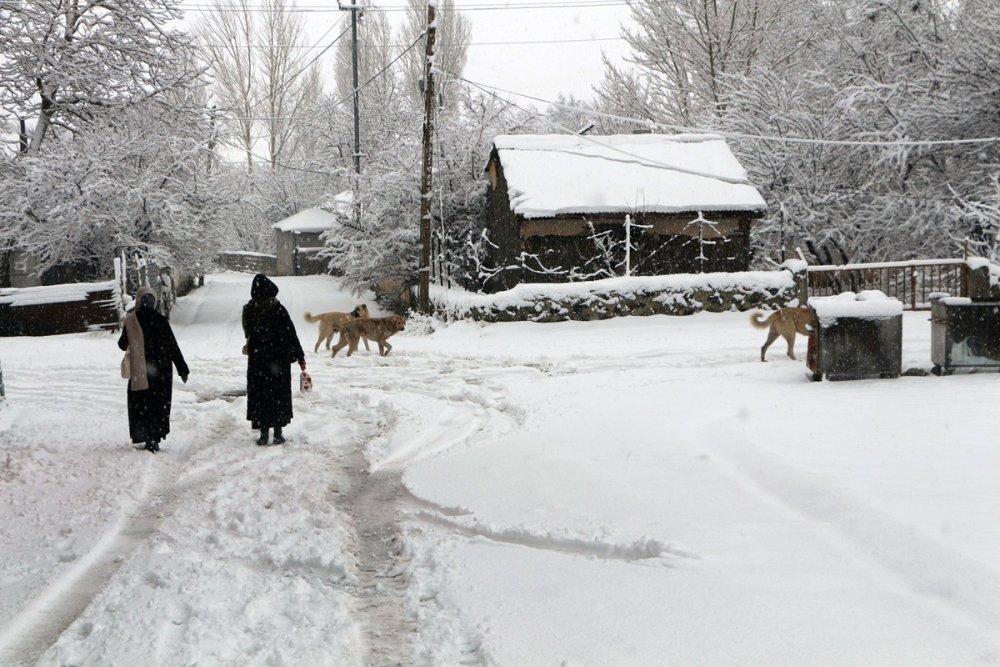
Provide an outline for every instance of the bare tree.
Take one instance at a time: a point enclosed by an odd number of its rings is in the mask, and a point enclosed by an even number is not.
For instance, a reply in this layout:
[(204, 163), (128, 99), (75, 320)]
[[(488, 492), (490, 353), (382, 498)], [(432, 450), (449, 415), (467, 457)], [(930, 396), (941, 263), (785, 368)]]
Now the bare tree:
[(244, 152), (248, 172), (253, 171), (254, 127), (258, 117), (255, 102), (256, 92), (257, 65), (254, 53), (254, 19), (247, 0), (220, 0), (216, 10), (206, 14), (200, 29), (203, 47), (209, 58), (214, 82), (213, 91), (220, 109), (225, 110), (224, 117), (235, 133), (235, 139), (239, 148)]
[(748, 73), (754, 66), (765, 65), (779, 67), (797, 58), (809, 36), (801, 31), (802, 23), (795, 18), (803, 10), (801, 1), (792, 0), (635, 0), (629, 4), (636, 29), (623, 29), (623, 35), (633, 50), (628, 66), (615, 65), (605, 60), (606, 76), (598, 92), (603, 100), (616, 110), (640, 117), (652, 116), (670, 122), (691, 126), (707, 113), (716, 113), (721, 103), (721, 82), (727, 75)]
[(312, 53), (299, 47), (306, 38), (303, 15), (289, 11), (291, 5), (285, 0), (220, 0), (215, 11), (207, 13), (201, 25), (201, 33), (205, 48), (211, 58), (211, 70), (220, 107), (228, 112), (227, 117), (235, 130), (237, 146), (245, 154), (248, 171), (252, 171), (258, 131), (262, 133), (267, 145), (268, 158), (273, 163), (296, 159), (306, 143), (301, 131), (303, 116), (313, 108), (321, 93), (319, 67), (311, 61)]
[[(440, 0), (436, 7), (437, 31), (435, 45), (435, 63), (439, 71), (435, 78), (435, 88), (445, 105), (454, 107), (458, 102), (459, 95), (452, 87), (459, 82), (450, 81), (448, 72), (461, 76), (466, 65), (468, 48), (471, 41), (471, 25), (468, 19), (456, 9), (454, 0)], [(405, 89), (415, 108), (421, 108), (423, 103), (424, 44), (422, 39), (418, 47), (410, 51), (406, 59), (405, 76)], [(427, 29), (427, 0), (408, 0), (409, 7), (406, 23), (402, 30), (403, 41), (408, 44), (420, 37)]]

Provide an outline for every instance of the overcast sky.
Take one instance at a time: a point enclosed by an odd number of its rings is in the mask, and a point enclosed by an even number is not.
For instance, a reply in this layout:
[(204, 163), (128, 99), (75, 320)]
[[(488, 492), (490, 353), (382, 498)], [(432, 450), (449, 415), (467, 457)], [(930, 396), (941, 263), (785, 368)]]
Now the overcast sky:
[[(621, 24), (629, 18), (629, 10), (624, 0), (454, 0), (472, 24), (472, 39), (465, 74), (466, 78), (484, 85), (527, 94), (545, 100), (553, 100), (560, 92), (588, 100), (592, 96), (592, 88), (603, 78), (602, 51), (618, 62), (627, 52), (621, 33)], [(337, 10), (337, 0), (299, 0), (296, 5), (305, 15), (310, 43), (325, 45), (341, 30), (336, 30), (320, 42), (320, 38), (333, 23), (349, 13)], [(188, 20), (197, 19), (202, 13), (197, 9), (213, 5), (215, 0), (185, 0), (183, 6), (189, 10)], [(406, 0), (375, 0), (371, 5), (387, 10), (402, 8)], [(539, 102), (504, 94), (515, 103), (544, 106)], [(404, 12), (389, 11), (390, 18), (396, 26), (404, 20)], [(322, 62), (332, 69), (332, 51)]]

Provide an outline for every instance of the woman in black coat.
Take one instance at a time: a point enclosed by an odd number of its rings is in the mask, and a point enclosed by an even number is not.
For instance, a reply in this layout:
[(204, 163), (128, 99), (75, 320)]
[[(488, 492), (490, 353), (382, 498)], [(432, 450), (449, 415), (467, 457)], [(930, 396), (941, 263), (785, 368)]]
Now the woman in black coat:
[(247, 371), (247, 417), (253, 428), (261, 430), (257, 445), (268, 445), (269, 429), (274, 428), (274, 444), (285, 442), (281, 429), (292, 420), (291, 363), (297, 361), (303, 372), (306, 367), (305, 356), (289, 314), (276, 298), (278, 287), (264, 275), (258, 273), (253, 280), (250, 300), (243, 308), (242, 323), (247, 343), (248, 364)]
[(130, 436), (133, 443), (145, 443), (145, 449), (151, 452), (159, 451), (159, 443), (170, 432), (170, 415), (172, 398), (173, 366), (177, 368), (178, 374), (186, 384), (189, 371), (167, 319), (155, 310), (155, 294), (147, 287), (142, 287), (136, 293), (136, 307), (126, 316), (122, 334), (118, 341), (119, 348), (127, 351), (130, 367), (127, 400)]

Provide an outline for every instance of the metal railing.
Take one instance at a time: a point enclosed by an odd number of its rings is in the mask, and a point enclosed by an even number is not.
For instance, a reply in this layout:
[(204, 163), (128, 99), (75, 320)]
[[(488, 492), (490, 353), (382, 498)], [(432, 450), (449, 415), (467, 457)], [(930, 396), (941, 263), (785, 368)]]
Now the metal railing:
[(808, 296), (829, 296), (849, 291), (857, 293), (866, 290), (878, 290), (901, 301), (908, 310), (930, 310), (930, 294), (944, 292), (957, 296), (968, 296), (968, 270), (966, 261), (962, 259), (938, 259), (842, 265), (820, 265), (808, 267)]

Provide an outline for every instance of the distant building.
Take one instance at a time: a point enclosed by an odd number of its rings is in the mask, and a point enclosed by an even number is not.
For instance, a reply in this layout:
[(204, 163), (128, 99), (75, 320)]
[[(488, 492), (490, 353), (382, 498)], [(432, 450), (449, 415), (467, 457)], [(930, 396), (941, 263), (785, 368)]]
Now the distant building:
[[(523, 282), (564, 282), (624, 275), (626, 265), (631, 275), (641, 275), (748, 270), (750, 257), (749, 235), (752, 222), (761, 217), (767, 206), (722, 137), (711, 135), (644, 135), (596, 136), (566, 135), (505, 135), (496, 137), (487, 167), (490, 185), (487, 197), (488, 266), (503, 269), (484, 287), (493, 292)], [(631, 241), (626, 259), (626, 234)]]
[(337, 273), (328, 268), (328, 259), (318, 259), (317, 253), (325, 247), (325, 242), (321, 235), (335, 229), (335, 225), (351, 219), (353, 215), (353, 192), (345, 191), (335, 196), (332, 200), (323, 206), (306, 209), (274, 224), (277, 262), (277, 275), (309, 275)]

